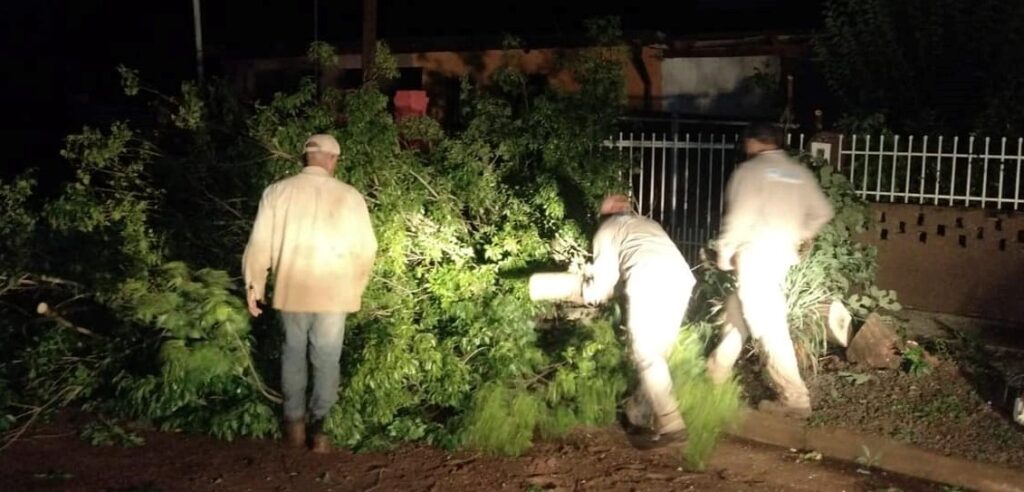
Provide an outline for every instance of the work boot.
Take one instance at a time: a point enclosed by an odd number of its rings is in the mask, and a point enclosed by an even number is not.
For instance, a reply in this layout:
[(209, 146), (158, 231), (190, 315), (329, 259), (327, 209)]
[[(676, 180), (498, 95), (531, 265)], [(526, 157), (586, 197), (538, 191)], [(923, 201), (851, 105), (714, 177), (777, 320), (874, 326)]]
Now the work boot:
[(628, 399), (624, 406), (624, 413), (629, 422), (633, 427), (642, 428), (651, 428), (653, 417), (651, 408), (644, 398), (637, 393)]
[(674, 410), (658, 417), (658, 430), (661, 435), (675, 434), (686, 430), (686, 426), (681, 414), (678, 410)]
[(812, 411), (810, 406), (789, 406), (779, 401), (773, 400), (762, 400), (758, 405), (758, 409), (763, 412), (782, 417), (797, 420), (805, 420), (811, 416)]
[(665, 447), (685, 440), (687, 434), (685, 424), (678, 412), (674, 412), (671, 414), (658, 419), (660, 424), (656, 430), (649, 427), (641, 427), (635, 426), (627, 430), (627, 436), (631, 444), (637, 449), (648, 450)]
[(331, 452), (332, 448), (329, 437), (323, 433), (313, 434), (311, 452), (319, 454), (326, 454)]
[(286, 420), (284, 424), (285, 442), (289, 447), (296, 448), (303, 448), (306, 444), (306, 429), (304, 419), (300, 419), (296, 420)]
[(332, 449), (330, 438), (326, 434), (323, 429), (323, 420), (321, 419), (316, 421), (315, 420), (311, 426), (313, 435), (312, 440), (311, 452), (319, 454), (324, 454), (329, 453)]
[(685, 441), (687, 434), (685, 428), (675, 431), (662, 433), (649, 429), (641, 431), (639, 429), (632, 433), (628, 433), (627, 437), (633, 447), (640, 450), (651, 450), (665, 447)]

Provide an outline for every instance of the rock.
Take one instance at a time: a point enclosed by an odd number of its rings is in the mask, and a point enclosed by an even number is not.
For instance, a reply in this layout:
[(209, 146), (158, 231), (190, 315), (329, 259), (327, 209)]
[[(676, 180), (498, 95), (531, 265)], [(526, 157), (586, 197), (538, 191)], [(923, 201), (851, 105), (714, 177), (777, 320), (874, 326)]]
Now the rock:
[(851, 362), (874, 368), (898, 369), (901, 364), (900, 345), (900, 338), (878, 315), (872, 313), (861, 328), (852, 339), (846, 352), (847, 359)]

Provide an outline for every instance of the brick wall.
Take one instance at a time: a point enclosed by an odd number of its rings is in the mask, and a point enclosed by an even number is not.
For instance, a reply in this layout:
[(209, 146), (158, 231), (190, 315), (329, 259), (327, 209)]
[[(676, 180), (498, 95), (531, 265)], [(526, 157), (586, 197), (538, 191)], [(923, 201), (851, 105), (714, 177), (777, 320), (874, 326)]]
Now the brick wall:
[(879, 266), (877, 280), (880, 287), (897, 290), (901, 303), (910, 308), (1007, 321), (1024, 324), (1024, 214), (997, 213), (993, 211), (893, 204), (872, 204), (874, 224), (862, 239), (878, 248)]

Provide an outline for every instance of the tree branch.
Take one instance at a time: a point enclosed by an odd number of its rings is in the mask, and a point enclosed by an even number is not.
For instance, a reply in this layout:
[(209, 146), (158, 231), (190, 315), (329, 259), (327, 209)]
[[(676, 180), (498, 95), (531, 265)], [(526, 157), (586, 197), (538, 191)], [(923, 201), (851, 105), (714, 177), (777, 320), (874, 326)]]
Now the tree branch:
[(97, 337), (97, 334), (86, 328), (74, 324), (49, 307), (47, 303), (43, 302), (37, 306), (37, 313), (56, 322), (60, 326), (73, 330), (81, 334), (93, 337)]

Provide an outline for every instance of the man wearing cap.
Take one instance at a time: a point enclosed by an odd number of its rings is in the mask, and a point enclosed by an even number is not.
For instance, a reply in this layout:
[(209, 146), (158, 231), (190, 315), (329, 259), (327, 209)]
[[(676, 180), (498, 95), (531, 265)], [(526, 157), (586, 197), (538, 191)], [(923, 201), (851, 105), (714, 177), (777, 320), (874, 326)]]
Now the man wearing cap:
[(593, 262), (589, 267), (582, 291), (583, 301), (588, 304), (597, 304), (609, 301), (619, 290), (625, 297), (625, 324), (630, 340), (630, 354), (638, 372), (640, 388), (627, 403), (625, 413), (631, 424), (640, 428), (652, 427), (651, 440), (665, 443), (682, 434), (685, 428), (674, 393), (667, 358), (675, 344), (696, 281), (689, 266), (672, 240), (657, 222), (634, 214), (629, 197), (622, 195), (611, 195), (604, 200), (600, 210), (601, 222), (593, 242)]
[(727, 208), (718, 242), (718, 267), (726, 271), (735, 269), (737, 273), (737, 293), (726, 300), (724, 329), (720, 343), (708, 360), (708, 373), (719, 384), (727, 379), (747, 337), (760, 342), (767, 372), (778, 394), (778, 401), (762, 401), (759, 406), (763, 410), (795, 418), (807, 418), (811, 412), (808, 390), (801, 377), (787, 321), (787, 305), (783, 288), (789, 268), (799, 261), (798, 251), (801, 245), (810, 242), (833, 216), (833, 208), (810, 170), (790, 158), (783, 149), (784, 134), (778, 127), (768, 124), (753, 124), (744, 131), (744, 147), (749, 160), (740, 165), (730, 178), (726, 191)]
[[(300, 448), (306, 444), (306, 422), (308, 418), (313, 436), (313, 452), (329, 452), (331, 443), (323, 431), (323, 422), (338, 397), (339, 363), (347, 314), (358, 311), (375, 259), (377, 244), (366, 203), (359, 191), (333, 177), (340, 151), (339, 143), (331, 135), (317, 134), (306, 140), (303, 156), (305, 166), (300, 173), (271, 184), (263, 193), (251, 235), (243, 256), (243, 268), (249, 312), (255, 317), (262, 313), (257, 301), (264, 301), (269, 270), (274, 274), (272, 307), (279, 311), (285, 335), (282, 357), (282, 383), (286, 442)], [(307, 412), (307, 363), (313, 366), (313, 386)]]

